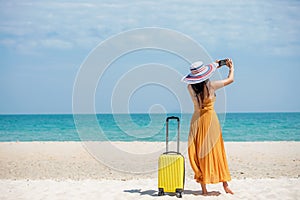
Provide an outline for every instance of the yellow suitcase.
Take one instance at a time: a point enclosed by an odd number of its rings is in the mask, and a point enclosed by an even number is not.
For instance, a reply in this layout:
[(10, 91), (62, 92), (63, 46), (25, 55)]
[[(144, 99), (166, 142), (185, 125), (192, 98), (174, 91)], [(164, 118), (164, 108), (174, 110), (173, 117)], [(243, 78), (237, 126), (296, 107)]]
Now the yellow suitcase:
[[(159, 158), (158, 171), (158, 196), (162, 196), (166, 193), (176, 193), (177, 198), (181, 198), (184, 190), (185, 172), (185, 164), (184, 157), (179, 152), (179, 140), (180, 121), (178, 117), (177, 117), (171, 116), (173, 117), (168, 117), (166, 120), (166, 152), (162, 154)], [(168, 124), (170, 119), (176, 119), (178, 123), (177, 149), (177, 152), (172, 151), (168, 151)]]

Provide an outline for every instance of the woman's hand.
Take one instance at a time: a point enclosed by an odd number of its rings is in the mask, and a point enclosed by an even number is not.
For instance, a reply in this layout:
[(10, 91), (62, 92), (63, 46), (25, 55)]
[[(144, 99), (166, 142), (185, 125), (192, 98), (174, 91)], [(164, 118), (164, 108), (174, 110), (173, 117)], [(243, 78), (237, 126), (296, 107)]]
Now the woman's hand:
[(234, 69), (234, 65), (232, 59), (227, 59), (226, 64), (229, 68), (230, 70)]
[[(220, 59), (219, 61), (218, 59), (214, 61), (216, 62), (215, 63), (219, 64)], [(219, 65), (218, 64), (217, 68), (223, 67)]]

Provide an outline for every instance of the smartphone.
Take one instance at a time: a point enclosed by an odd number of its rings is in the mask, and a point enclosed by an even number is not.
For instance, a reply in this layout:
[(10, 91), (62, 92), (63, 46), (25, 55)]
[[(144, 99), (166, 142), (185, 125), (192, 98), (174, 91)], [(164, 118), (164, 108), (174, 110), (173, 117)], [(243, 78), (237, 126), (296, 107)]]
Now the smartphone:
[(218, 64), (219, 64), (219, 66), (227, 65), (226, 64), (227, 59), (222, 59), (224, 60), (220, 60)]

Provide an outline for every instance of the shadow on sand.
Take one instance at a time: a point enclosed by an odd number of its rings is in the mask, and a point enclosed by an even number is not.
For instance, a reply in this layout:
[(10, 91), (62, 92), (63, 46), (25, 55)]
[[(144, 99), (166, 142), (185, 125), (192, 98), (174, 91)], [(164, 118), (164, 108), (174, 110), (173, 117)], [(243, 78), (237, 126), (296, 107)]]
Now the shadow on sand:
[(136, 193), (142, 195), (140, 196), (146, 195), (154, 197), (154, 196), (158, 196), (157, 193), (157, 191), (155, 190), (147, 190), (143, 191), (142, 189), (132, 189), (130, 190), (124, 190), (124, 192), (131, 193)]
[(201, 190), (196, 191), (190, 190), (184, 190), (184, 194), (187, 195), (194, 195), (199, 196), (197, 195), (210, 196), (219, 196), (221, 193), (218, 191), (211, 191), (209, 192), (205, 195), (203, 195)]
[[(141, 189), (132, 189), (130, 190), (125, 190), (122, 192), (131, 193), (136, 193), (142, 195), (140, 196), (146, 195), (154, 197), (158, 197), (158, 192), (155, 190), (144, 190), (144, 191)], [(196, 191), (190, 190), (184, 190), (183, 196), (184, 195), (194, 195), (199, 196), (197, 195), (202, 195), (202, 191), (200, 190)], [(203, 196), (219, 196), (221, 193), (218, 191), (210, 191), (212, 192), (208, 192), (208, 194)], [(165, 195), (171, 196), (175, 196), (175, 194), (169, 193), (168, 193)]]

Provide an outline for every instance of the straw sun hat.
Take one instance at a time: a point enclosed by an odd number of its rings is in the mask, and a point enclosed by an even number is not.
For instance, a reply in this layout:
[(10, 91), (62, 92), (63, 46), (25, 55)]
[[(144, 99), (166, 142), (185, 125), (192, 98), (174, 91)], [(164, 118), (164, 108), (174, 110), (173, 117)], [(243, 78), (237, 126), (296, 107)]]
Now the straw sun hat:
[(191, 64), (190, 69), (191, 72), (187, 75), (182, 78), (182, 81), (189, 84), (194, 84), (202, 82), (208, 79), (212, 76), (216, 69), (218, 65), (217, 63), (212, 63), (205, 65), (204, 65), (202, 61), (198, 61)]

